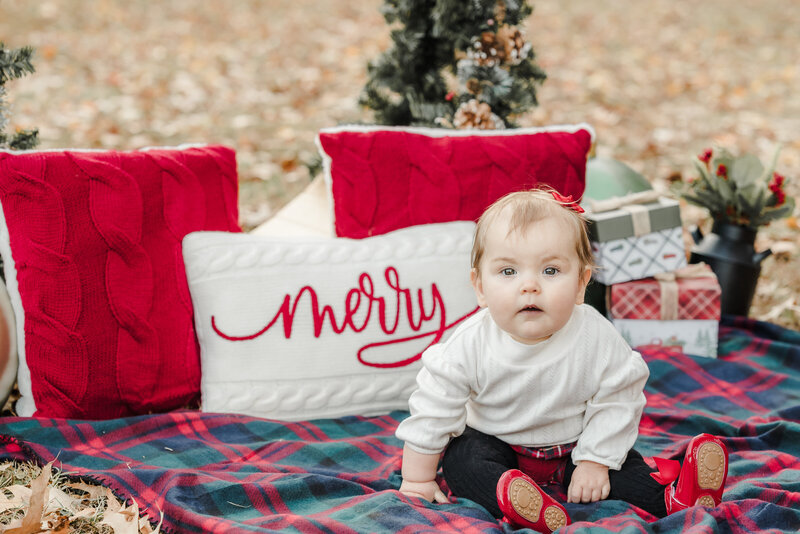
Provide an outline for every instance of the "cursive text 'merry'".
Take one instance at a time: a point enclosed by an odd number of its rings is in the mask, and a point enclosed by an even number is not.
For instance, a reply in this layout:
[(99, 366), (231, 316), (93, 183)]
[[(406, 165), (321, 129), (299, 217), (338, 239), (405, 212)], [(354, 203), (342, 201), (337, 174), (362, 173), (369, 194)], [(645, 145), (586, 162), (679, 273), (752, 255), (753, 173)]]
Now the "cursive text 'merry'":
[[(343, 309), (338, 320), (333, 308), (329, 304), (320, 305), (317, 293), (310, 285), (303, 286), (294, 298), (289, 294), (285, 295), (277, 312), (263, 328), (251, 334), (238, 336), (225, 333), (218, 327), (215, 315), (211, 317), (211, 327), (218, 336), (229, 341), (246, 341), (255, 339), (267, 332), (281, 319), (285, 339), (291, 338), (294, 321), (302, 297), (307, 294), (313, 321), (314, 337), (319, 338), (327, 325), (334, 334), (340, 335), (348, 330), (357, 333), (366, 329), (375, 314), (380, 330), (388, 336), (394, 334), (400, 324), (403, 314), (408, 325), (416, 335), (367, 344), (357, 351), (358, 361), (364, 365), (374, 367), (399, 367), (408, 365), (419, 359), (424, 349), (440, 341), (446, 331), (476, 312), (478, 307), (449, 324), (443, 298), (436, 284), (432, 283), (430, 287), (431, 302), (430, 309), (426, 309), (422, 287), (416, 291), (416, 303), (411, 289), (402, 287), (397, 269), (390, 266), (384, 270), (384, 279), (393, 294), (392, 305), (387, 304), (387, 299), (376, 295), (372, 277), (367, 273), (360, 273), (357, 287), (351, 288), (345, 296)], [(421, 351), (397, 361), (381, 362), (367, 360), (363, 355), (369, 349), (411, 341), (431, 336), (431, 340)], [(427, 325), (432, 323), (436, 328), (420, 332)], [(357, 319), (360, 310), (363, 319)]]

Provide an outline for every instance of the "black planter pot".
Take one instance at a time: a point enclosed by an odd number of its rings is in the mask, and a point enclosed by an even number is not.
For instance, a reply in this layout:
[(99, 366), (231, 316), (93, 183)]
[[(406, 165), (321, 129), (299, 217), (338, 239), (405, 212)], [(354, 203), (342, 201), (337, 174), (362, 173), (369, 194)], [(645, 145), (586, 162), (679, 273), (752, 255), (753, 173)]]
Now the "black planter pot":
[(706, 262), (717, 276), (721, 287), (721, 313), (727, 314), (747, 316), (753, 299), (761, 268), (761, 262), (772, 253), (770, 249), (756, 253), (754, 247), (757, 231), (749, 227), (714, 221), (711, 233), (704, 236), (697, 229), (692, 233), (696, 244), (692, 249), (689, 262), (693, 263)]

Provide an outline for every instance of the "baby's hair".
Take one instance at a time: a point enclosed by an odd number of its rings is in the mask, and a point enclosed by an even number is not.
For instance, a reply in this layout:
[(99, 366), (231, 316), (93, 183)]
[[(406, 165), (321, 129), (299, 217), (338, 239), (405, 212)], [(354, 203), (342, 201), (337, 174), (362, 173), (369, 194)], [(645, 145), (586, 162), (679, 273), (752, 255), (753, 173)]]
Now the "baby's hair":
[(594, 260), (588, 235), (586, 221), (582, 215), (565, 204), (556, 200), (553, 194), (553, 189), (541, 187), (533, 189), (510, 193), (500, 198), (487, 208), (478, 220), (474, 238), (471, 259), (471, 266), (480, 273), (480, 264), (485, 248), (486, 235), (490, 226), (495, 222), (502, 213), (508, 209), (512, 210), (509, 230), (509, 234), (517, 231), (526, 232), (530, 224), (549, 217), (555, 217), (564, 222), (574, 240), (580, 264), (580, 273), (588, 266), (594, 270)]

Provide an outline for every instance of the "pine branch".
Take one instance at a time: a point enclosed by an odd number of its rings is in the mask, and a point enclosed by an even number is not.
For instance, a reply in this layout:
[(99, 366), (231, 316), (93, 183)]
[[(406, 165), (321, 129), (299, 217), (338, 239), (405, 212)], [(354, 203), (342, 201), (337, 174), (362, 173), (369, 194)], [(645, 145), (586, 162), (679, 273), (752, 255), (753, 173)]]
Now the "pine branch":
[(0, 42), (0, 147), (8, 147), (15, 150), (32, 149), (38, 144), (38, 130), (22, 130), (17, 132), (12, 136), (3, 133), (8, 123), (8, 109), (5, 104), (6, 91), (4, 86), (7, 81), (19, 78), (27, 74), (36, 72), (31, 60), (34, 49), (28, 45), (17, 49), (6, 49), (4, 43)]
[(31, 60), (34, 50), (31, 46), (26, 46), (16, 49), (6, 49), (4, 43), (0, 42), (0, 85), (4, 85), (7, 81), (21, 77), (27, 74), (36, 72)]
[(9, 143), (9, 147), (13, 150), (28, 150), (37, 146), (39, 141), (38, 138), (38, 129), (32, 130), (22, 130), (17, 132)]

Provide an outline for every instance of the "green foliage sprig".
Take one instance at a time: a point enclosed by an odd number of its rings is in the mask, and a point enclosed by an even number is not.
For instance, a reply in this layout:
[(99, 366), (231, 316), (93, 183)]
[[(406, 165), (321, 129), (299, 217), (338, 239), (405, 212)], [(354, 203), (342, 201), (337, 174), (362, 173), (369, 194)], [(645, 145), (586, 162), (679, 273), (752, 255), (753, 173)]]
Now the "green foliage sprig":
[(775, 171), (780, 148), (776, 150), (769, 165), (765, 167), (757, 157), (751, 154), (736, 156), (724, 148), (706, 149), (692, 161), (700, 176), (679, 185), (678, 193), (690, 203), (707, 209), (715, 220), (745, 226), (756, 229), (778, 219), (791, 215), (795, 207), (795, 199), (785, 193), (786, 178)]
[(6, 82), (19, 78), (35, 71), (32, 61), (33, 51), (32, 47), (27, 46), (16, 49), (6, 49), (4, 43), (0, 41), (0, 148), (10, 148), (14, 150), (21, 150), (33, 148), (38, 144), (38, 130), (19, 130), (11, 137), (4, 132), (8, 122), (8, 111), (5, 103), (6, 91), (4, 86)]

